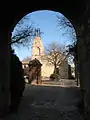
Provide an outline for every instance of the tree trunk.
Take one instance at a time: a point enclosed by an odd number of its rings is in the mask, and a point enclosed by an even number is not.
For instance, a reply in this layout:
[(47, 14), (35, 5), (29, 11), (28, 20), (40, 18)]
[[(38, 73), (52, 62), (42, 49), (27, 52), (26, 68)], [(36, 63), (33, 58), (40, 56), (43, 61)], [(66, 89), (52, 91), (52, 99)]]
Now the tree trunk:
[(54, 64), (54, 74), (58, 74), (57, 73), (56, 67), (57, 68), (56, 64)]

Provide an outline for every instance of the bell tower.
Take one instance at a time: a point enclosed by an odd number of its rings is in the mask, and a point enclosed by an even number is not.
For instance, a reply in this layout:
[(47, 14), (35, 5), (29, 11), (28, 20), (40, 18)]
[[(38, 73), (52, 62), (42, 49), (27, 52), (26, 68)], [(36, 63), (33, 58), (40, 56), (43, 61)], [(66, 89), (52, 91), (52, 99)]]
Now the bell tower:
[(41, 38), (41, 34), (40, 29), (35, 29), (35, 35), (32, 46), (32, 59), (37, 58), (39, 58), (44, 55), (44, 49), (43, 44)]

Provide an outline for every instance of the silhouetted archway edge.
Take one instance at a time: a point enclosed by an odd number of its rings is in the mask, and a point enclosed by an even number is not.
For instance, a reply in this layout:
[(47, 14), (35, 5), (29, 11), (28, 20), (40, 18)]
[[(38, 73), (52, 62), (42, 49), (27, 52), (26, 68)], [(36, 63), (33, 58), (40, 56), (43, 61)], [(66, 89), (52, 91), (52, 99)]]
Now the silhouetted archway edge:
[[(21, 19), (25, 16), (33, 12), (40, 11), (40, 10), (44, 11), (42, 10), (47, 10), (60, 13), (68, 19), (71, 23), (72, 24), (76, 34), (77, 37), (78, 35), (78, 26), (79, 28), (81, 23), (82, 25), (83, 21), (82, 18), (83, 16), (85, 5), (83, 1), (81, 2), (80, 0), (79, 2), (76, 0), (76, 2), (74, 1), (70, 3), (68, 1), (68, 3), (64, 1), (58, 6), (55, 5), (53, 8), (51, 4), (51, 7), (45, 7), (42, 5), (43, 6), (39, 5), (39, 7), (37, 4), (37, 7), (32, 6), (25, 6), (25, 8), (23, 9), (24, 8), (20, 7), (21, 9), (20, 11), (17, 7), (17, 9), (14, 13), (14, 15), (11, 15), (13, 18), (11, 23), (8, 25), (10, 25), (9, 29), (10, 27), (8, 34), (9, 32), (9, 40), (11, 40), (11, 32), (12, 32), (14, 28)], [(25, 9), (26, 7), (28, 8), (26, 9)], [(78, 38), (77, 39), (78, 41)]]
[(45, 8), (39, 9), (34, 9), (24, 13), (21, 12), (21, 14), (15, 18), (13, 25), (11, 28), (12, 30), (20, 20), (25, 16), (29, 14), (34, 12), (46, 10), (54, 12), (57, 12), (61, 14), (67, 18), (71, 23), (73, 25), (76, 23), (74, 19), (73, 21), (73, 16), (71, 15), (69, 15), (68, 11), (67, 14), (64, 10), (54, 9), (53, 8), (49, 9), (47, 7), (44, 9)]
[[(26, 11), (25, 9), (25, 11), (21, 11), (15, 18), (10, 30), (10, 34), (12, 32), (14, 28), (21, 19), (25, 16), (29, 14), (34, 12), (46, 10), (54, 12), (57, 12), (61, 14), (67, 18), (69, 20), (73, 27), (75, 31), (76, 37), (78, 36), (78, 32), (77, 34), (78, 30), (77, 32), (78, 22), (81, 20), (77, 18), (76, 15), (77, 15), (75, 11), (74, 10), (74, 15), (72, 9), (74, 8), (67, 8), (69, 7), (64, 8), (66, 7), (64, 6), (60, 8), (52, 7), (51, 8), (45, 7), (40, 8), (38, 7), (36, 8), (32, 8)], [(71, 11), (69, 10), (71, 9)], [(78, 38), (77, 39), (78, 41)]]
[[(61, 14), (69, 20), (73, 27), (75, 31), (76, 37), (77, 35), (76, 29), (75, 22), (73, 19), (72, 15), (69, 15), (69, 13), (64, 11), (63, 9), (59, 9), (61, 10), (53, 8), (47, 9), (47, 6), (46, 8), (38, 9), (34, 9), (33, 11), (33, 9), (20, 15), (18, 18), (16, 18), (12, 27), (12, 32), (14, 28), (21, 19), (31, 13), (34, 13), (35, 12), (47, 10), (48, 11), (57, 12)], [(38, 49), (39, 49), (39, 48), (38, 47)]]
[[(69, 1), (71, 2), (64, 0), (60, 0), (62, 1), (53, 1), (50, 4), (45, 1), (41, 2), (37, 1), (31, 1), (31, 3), (28, 3), (27, 1), (19, 3), (20, 2), (15, 1), (11, 1), (9, 5), (8, 3), (6, 7), (5, 8), (5, 0), (3, 6), (1, 3), (0, 11), (1, 15), (0, 13), (1, 20), (0, 18), (0, 32), (1, 42), (4, 42), (0, 44), (4, 46), (5, 47), (0, 47), (1, 54), (1, 58), (0, 59), (2, 62), (0, 62), (1, 69), (0, 74), (1, 72), (0, 79), (1, 79), (0, 84), (6, 88), (8, 88), (3, 90), (5, 91), (0, 90), (1, 94), (0, 105), (0, 114), (6, 113), (4, 112), (7, 108), (8, 110), (8, 105), (9, 105), (8, 101), (9, 95), (9, 86), (10, 82), (9, 75), (9, 68), (10, 68), (8, 63), (9, 61), (9, 55), (7, 53), (7, 40), (10, 41), (11, 39), (11, 33), (15, 26), (21, 18), (29, 13), (31, 13), (38, 10), (51, 10), (56, 11), (64, 15), (72, 24), (76, 30), (77, 33), (78, 31), (78, 25), (83, 24), (84, 26), (83, 16), (86, 9), (86, 3), (88, 4), (90, 3), (86, 0), (75, 0)], [(89, 86), (90, 80), (90, 74), (88, 74), (88, 78), (84, 77), (83, 76), (86, 74), (83, 72), (82, 76), (84, 82), (85, 81), (87, 83), (85, 87), (89, 92), (86, 92), (89, 94), (86, 94), (86, 99), (88, 102), (86, 101), (87, 105), (90, 106), (90, 84)], [(81, 68), (83, 68), (83, 66), (81, 63)], [(87, 69), (87, 71), (89, 71), (90, 71), (90, 70)], [(47, 5), (46, 6), (46, 7), (43, 6)], [(86, 61), (86, 62), (90, 63), (87, 61)], [(82, 41), (81, 39), (80, 41)], [(2, 54), (3, 52), (3, 56)]]
[[(80, 19), (81, 13), (84, 9), (82, 8), (84, 8), (84, 4), (82, 4), (83, 2), (80, 4), (79, 2), (79, 5), (76, 4), (77, 7), (76, 7), (72, 5), (76, 5), (74, 3), (70, 5), (70, 3), (66, 4), (68, 3), (61, 2), (61, 3), (57, 8), (56, 4), (54, 7), (49, 7), (51, 8), (42, 6), (41, 7), (37, 6), (37, 7), (32, 6), (34, 7), (27, 7), (27, 10), (21, 9), (23, 10), (20, 10), (18, 14), (16, 12), (14, 17), (12, 14), (13, 18), (13, 20), (11, 25), (10, 26), (9, 32), (12, 32), (17, 23), (25, 16), (30, 13), (41, 10), (49, 10), (54, 12), (58, 12), (65, 16), (71, 23), (73, 26), (75, 30), (75, 25), (78, 24), (81, 19), (81, 17)], [(81, 8), (80, 6), (81, 4)]]

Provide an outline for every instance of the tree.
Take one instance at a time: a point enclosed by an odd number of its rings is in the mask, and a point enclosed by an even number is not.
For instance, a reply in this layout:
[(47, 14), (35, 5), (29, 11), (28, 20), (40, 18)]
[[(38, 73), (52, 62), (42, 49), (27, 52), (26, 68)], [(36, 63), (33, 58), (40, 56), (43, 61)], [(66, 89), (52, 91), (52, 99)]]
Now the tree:
[(66, 51), (65, 47), (66, 46), (62, 45), (57, 44), (59, 43), (53, 42), (47, 46), (46, 49), (46, 57), (49, 63), (54, 65), (54, 73), (56, 73), (56, 69), (61, 65), (63, 61), (67, 58), (68, 54)]
[(72, 42), (70, 43), (73, 43), (67, 46), (69, 54), (68, 56), (71, 62), (73, 60), (75, 67), (75, 76), (77, 80), (77, 85), (78, 83), (78, 70), (77, 66), (78, 62), (77, 57), (77, 40), (74, 28), (70, 21), (65, 17), (63, 16), (64, 17), (57, 16), (58, 24), (58, 25), (60, 28), (60, 30), (65, 29), (63, 34), (67, 34), (69, 31), (70, 35), (71, 39), (72, 37)]
[[(69, 20), (65, 17), (63, 16), (64, 17), (58, 16), (57, 17), (58, 25), (61, 31), (63, 28), (64, 30), (63, 34), (68, 34), (69, 31), (70, 37), (72, 38), (71, 45), (70, 43), (67, 47), (69, 48), (69, 53), (74, 56), (75, 49), (74, 51), (74, 49), (77, 47), (75, 47), (77, 43), (77, 41), (76, 34), (73, 26)], [(73, 53), (72, 50), (72, 48), (73, 49)]]
[(17, 30), (17, 31), (11, 38), (12, 40), (10, 44), (12, 45), (13, 44), (18, 46), (19, 45), (24, 45), (22, 46), (28, 45), (29, 41), (30, 43), (33, 35), (33, 31), (34, 33), (32, 26), (27, 26), (25, 27), (21, 30)]
[[(75, 48), (76, 49), (77, 40), (75, 31), (73, 26), (69, 20), (64, 16), (60, 17), (62, 16), (57, 16), (58, 25), (61, 31), (62, 29), (63, 31), (63, 35), (64, 34), (70, 34), (70, 36), (72, 39), (71, 44), (70, 44), (67, 46), (69, 50), (69, 53), (72, 58), (73, 56), (75, 60), (76, 55), (75, 51), (76, 52)], [(63, 30), (63, 29), (64, 29), (65, 30)], [(68, 32), (69, 32), (70, 33), (68, 33)]]
[[(33, 38), (34, 36), (35, 38), (36, 33), (36, 29), (33, 25), (33, 22), (31, 22), (31, 24), (29, 24), (30, 22), (30, 17), (28, 16), (24, 16), (18, 23), (14, 29), (12, 33), (11, 40), (12, 40), (10, 44), (9, 42), (9, 45), (14, 45), (18, 46), (22, 45), (25, 46), (29, 46), (30, 45)], [(42, 33), (41, 31), (40, 34)], [(29, 19), (29, 22), (28, 21)]]
[(60, 17), (62, 16), (57, 15), (57, 20), (58, 28), (59, 26), (60, 30), (63, 30), (63, 36), (65, 34), (69, 34), (72, 39), (71, 43), (74, 43), (72, 44), (76, 43), (77, 40), (76, 37), (75, 29), (74, 28), (70, 21), (64, 16)]

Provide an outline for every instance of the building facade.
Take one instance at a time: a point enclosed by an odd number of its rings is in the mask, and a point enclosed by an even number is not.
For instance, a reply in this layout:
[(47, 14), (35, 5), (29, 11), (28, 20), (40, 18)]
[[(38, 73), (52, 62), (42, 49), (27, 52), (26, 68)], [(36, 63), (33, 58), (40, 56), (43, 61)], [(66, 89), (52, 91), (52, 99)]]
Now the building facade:
[[(32, 48), (32, 55), (29, 59), (28, 57), (27, 59), (22, 61), (23, 65), (23, 68), (28, 66), (29, 61), (35, 59), (35, 58), (39, 60), (42, 65), (41, 70), (41, 74), (42, 78), (49, 78), (50, 76), (54, 71), (54, 65), (50, 64), (47, 59), (46, 55), (44, 53), (44, 48), (42, 40), (39, 34), (41, 33), (38, 32), (35, 37), (33, 41)], [(68, 59), (64, 59), (61, 65), (58, 67), (59, 73), (60, 78), (68, 79), (69, 78), (69, 74), (68, 70), (69, 66), (67, 60)]]

